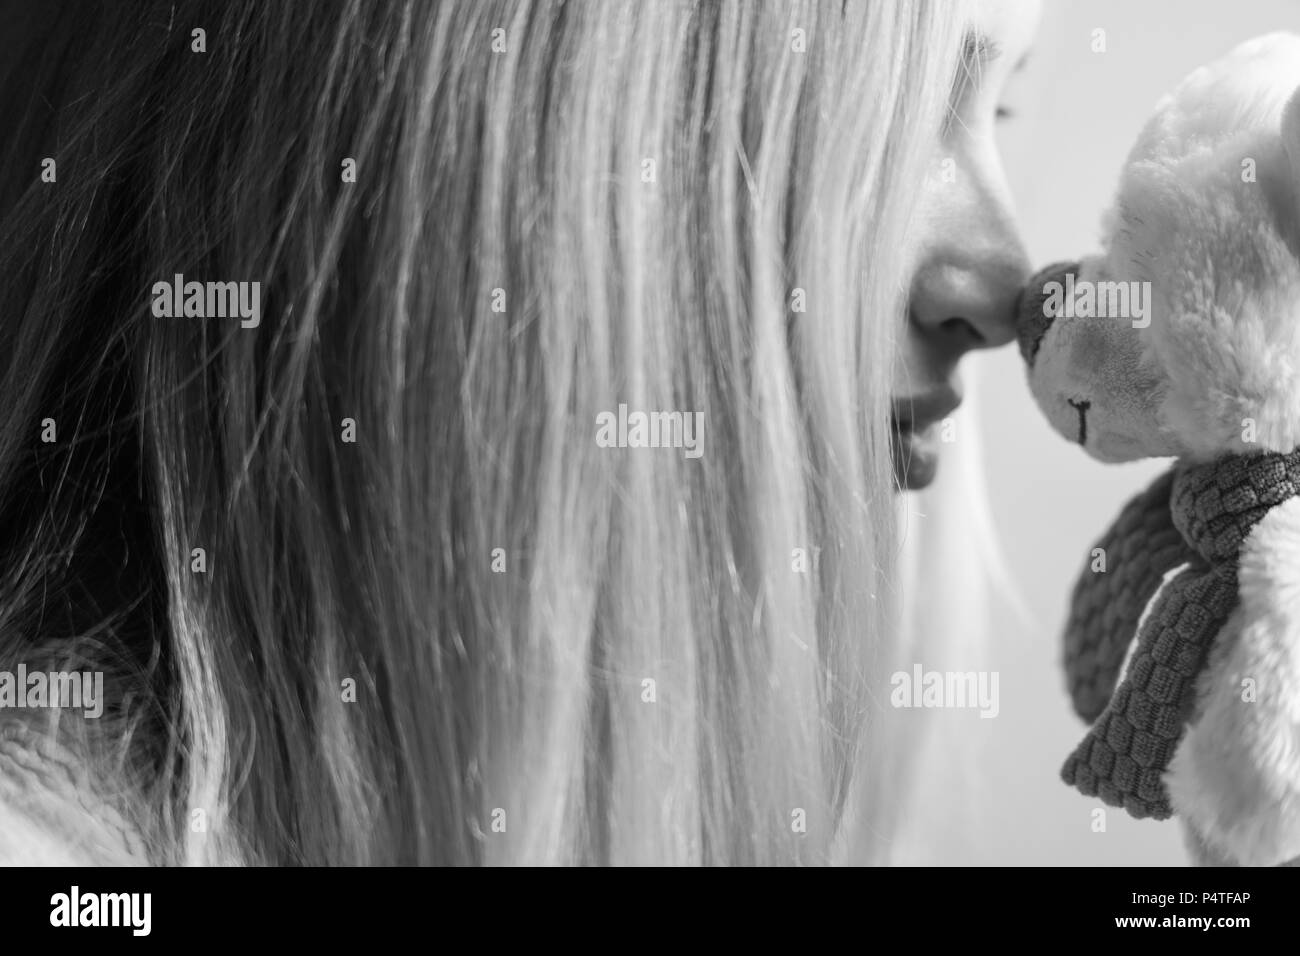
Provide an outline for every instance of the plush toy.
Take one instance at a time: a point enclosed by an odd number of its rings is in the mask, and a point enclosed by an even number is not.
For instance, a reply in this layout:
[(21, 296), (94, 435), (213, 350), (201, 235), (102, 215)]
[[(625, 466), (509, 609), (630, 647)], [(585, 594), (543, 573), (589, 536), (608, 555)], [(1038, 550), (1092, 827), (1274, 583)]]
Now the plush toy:
[(1065, 636), (1067, 683), (1075, 710), (1092, 725), (1061, 771), (1066, 782), (1138, 817), (1180, 817), (1193, 859), (1206, 864), (1279, 865), (1300, 856), (1300, 36), (1276, 34), (1250, 41), (1184, 80), (1157, 108), (1128, 157), (1105, 229), (1102, 255), (1048, 268), (1030, 280), (1021, 303), (1020, 344), (1035, 399), (1055, 430), (1103, 462), (1172, 456), (1173, 467), (1127, 504), (1095, 546), (1075, 586)]

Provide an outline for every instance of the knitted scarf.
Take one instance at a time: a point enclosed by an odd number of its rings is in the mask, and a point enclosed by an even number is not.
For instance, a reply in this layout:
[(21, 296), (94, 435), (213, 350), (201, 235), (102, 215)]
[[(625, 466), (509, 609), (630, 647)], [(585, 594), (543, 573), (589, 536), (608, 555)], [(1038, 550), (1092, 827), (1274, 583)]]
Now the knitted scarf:
[[(1061, 770), (1065, 782), (1137, 817), (1169, 818), (1173, 813), (1163, 778), (1188, 723), (1194, 716), (1196, 680), (1214, 640), (1237, 604), (1237, 572), (1240, 547), (1251, 530), (1271, 508), (1300, 493), (1300, 452), (1230, 455), (1209, 463), (1176, 465), (1130, 502), (1094, 547), (1103, 549), (1106, 570), (1094, 572), (1092, 559), (1074, 587), (1064, 643), (1067, 684), (1076, 712), (1093, 725)], [(1115, 687), (1129, 642), (1137, 632), (1137, 646), (1123, 680)], [(1139, 632), (1138, 620), (1157, 589), (1159, 594)], [(1183, 564), (1189, 564), (1162, 588), (1164, 575)]]

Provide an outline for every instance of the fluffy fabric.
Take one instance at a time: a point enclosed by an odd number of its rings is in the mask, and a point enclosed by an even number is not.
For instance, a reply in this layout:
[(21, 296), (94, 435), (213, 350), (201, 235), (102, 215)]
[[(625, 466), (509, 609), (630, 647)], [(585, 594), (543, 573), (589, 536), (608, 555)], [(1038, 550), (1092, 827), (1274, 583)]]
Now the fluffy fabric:
[(1162, 427), (1177, 434), (1188, 453), (1206, 458), (1243, 448), (1243, 420), (1255, 420), (1255, 446), (1285, 452), (1300, 444), (1300, 270), (1295, 253), (1298, 222), (1296, 195), (1300, 177), (1300, 114), (1293, 96), (1300, 87), (1300, 36), (1279, 33), (1249, 41), (1214, 63), (1195, 71), (1161, 102), (1128, 157), (1108, 225), (1108, 273), (1152, 282), (1154, 317), (1144, 343), (1149, 363), (1165, 372), (1169, 386), (1157, 416)]
[(1211, 848), (1246, 865), (1275, 865), (1300, 856), (1300, 680), (1300, 497), (1274, 508), (1253, 530), (1242, 549), (1238, 573), (1239, 607), (1220, 633), (1198, 686), (1197, 714), (1171, 764), (1167, 784), (1176, 808)]
[[(1105, 574), (1086, 569), (1077, 584), (1066, 642), (1066, 665), (1078, 710), (1088, 717), (1103, 694), (1110, 700), (1061, 771), (1066, 782), (1138, 817), (1168, 818), (1174, 811), (1165, 776), (1184, 736), (1187, 719), (1197, 711), (1198, 679), (1205, 671), (1207, 657), (1222, 646), (1220, 638), (1239, 606), (1238, 569), (1257, 526), (1276, 511), (1300, 499), (1300, 452), (1223, 456), (1210, 463), (1181, 463), (1171, 470), (1168, 484), (1159, 482), (1133, 500), (1105, 536), (1117, 560)], [(1132, 637), (1135, 627), (1125, 622), (1121, 632), (1106, 626), (1116, 618), (1110, 602), (1122, 596), (1133, 599), (1125, 616), (1132, 618), (1131, 607), (1161, 588), (1146, 618), (1136, 625), (1138, 647), (1114, 695), (1098, 676), (1111, 682), (1118, 641)], [(1187, 564), (1162, 585), (1160, 570), (1183, 560)], [(1183, 547), (1161, 542), (1166, 519)], [(1255, 681), (1244, 684), (1243, 703), (1256, 703)], [(1269, 731), (1280, 732), (1276, 720), (1268, 722)], [(1151, 555), (1139, 549), (1155, 546)], [(1163, 510), (1168, 519), (1151, 514)]]
[(1029, 367), (1031, 389), (1056, 430), (1103, 461), (1123, 461), (1156, 455), (1174, 455), (1207, 460), (1229, 451), (1288, 451), (1300, 444), (1300, 117), (1300, 36), (1274, 33), (1242, 45), (1220, 61), (1198, 70), (1161, 102), (1125, 163), (1115, 201), (1105, 220), (1104, 253), (1036, 277), (1028, 289), (1040, 303), (1044, 284), (1072, 273), (1081, 289), (1122, 282), (1149, 294), (1146, 316), (1100, 314), (1051, 322)]
[[(1159, 104), (1128, 157), (1104, 228), (1102, 254), (1049, 268), (1031, 280), (1022, 300), (1021, 343), (1033, 395), (1054, 429), (1102, 462), (1155, 456), (1177, 457), (1174, 476), (1268, 472), (1268, 461), (1291, 461), (1300, 447), (1300, 36), (1274, 33), (1241, 45), (1220, 60), (1193, 73)], [(1098, 721), (1065, 768), (1066, 779), (1139, 815), (1179, 815), (1197, 862), (1275, 865), (1300, 860), (1300, 498), (1252, 501), (1253, 485), (1196, 496), (1196, 525), (1182, 524), (1177, 494), (1170, 515), (1160, 514), (1158, 496), (1169, 486), (1159, 482), (1129, 505), (1108, 534), (1112, 581), (1083, 576), (1076, 588), (1067, 641), (1072, 696), (1083, 717)], [(1165, 614), (1164, 638), (1149, 632), (1122, 681), (1116, 673), (1159, 572), (1179, 557), (1168, 517), (1195, 552), (1193, 564), (1152, 598), (1150, 617)], [(1175, 589), (1214, 574), (1230, 589), (1211, 601)], [(1083, 290), (1091, 299), (1059, 295), (1061, 287)], [(1109, 303), (1110, 309), (1075, 309), (1092, 301)], [(1126, 295), (1103, 297), (1103, 286)], [(1177, 688), (1163, 677), (1181, 675)]]

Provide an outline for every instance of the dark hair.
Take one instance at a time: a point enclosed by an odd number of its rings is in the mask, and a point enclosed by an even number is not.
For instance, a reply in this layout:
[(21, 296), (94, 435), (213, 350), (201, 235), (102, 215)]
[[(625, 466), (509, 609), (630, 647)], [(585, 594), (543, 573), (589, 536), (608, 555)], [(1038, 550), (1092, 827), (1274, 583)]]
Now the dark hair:
[[(885, 695), (868, 686), (888, 609), (882, 567), (893, 553), (885, 381), (892, 330), (858, 317), (900, 315), (901, 232), (957, 56), (960, 24), (935, 5), (809, 3), (317, 2), (116, 0), (22, 6), (24, 52), (0, 91), (7, 136), (0, 157), (0, 663), (90, 664), (107, 672), (113, 704), (104, 721), (59, 725), (162, 862), (379, 863), (827, 860), (844, 842), (841, 815), (860, 753), (891, 767), (871, 712)], [(593, 420), (625, 401), (696, 409), (709, 427), (706, 459), (613, 453), (592, 441)], [(259, 283), (261, 310), (253, 327), (228, 317), (165, 317), (174, 276), (202, 283)], [(888, 781), (872, 780), (854, 825), (884, 834)], [(789, 323), (787, 289), (816, 283), (817, 323)], [(790, 574), (791, 549), (819, 544), (827, 558), (811, 575)], [(792, 807), (816, 824), (792, 835)]]

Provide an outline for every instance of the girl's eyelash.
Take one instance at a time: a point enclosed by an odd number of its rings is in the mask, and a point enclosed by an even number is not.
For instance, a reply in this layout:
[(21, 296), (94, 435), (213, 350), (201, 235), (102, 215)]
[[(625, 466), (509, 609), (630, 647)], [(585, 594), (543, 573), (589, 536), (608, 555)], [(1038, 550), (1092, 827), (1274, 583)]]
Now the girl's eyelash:
[(995, 113), (996, 120), (1008, 120), (1015, 117), (1016, 113), (1012, 109), (1002, 106), (997, 106)]
[(968, 65), (973, 65), (977, 62), (990, 62), (1003, 54), (1003, 48), (1001, 44), (983, 34), (971, 32), (964, 38), (962, 54), (962, 62)]

